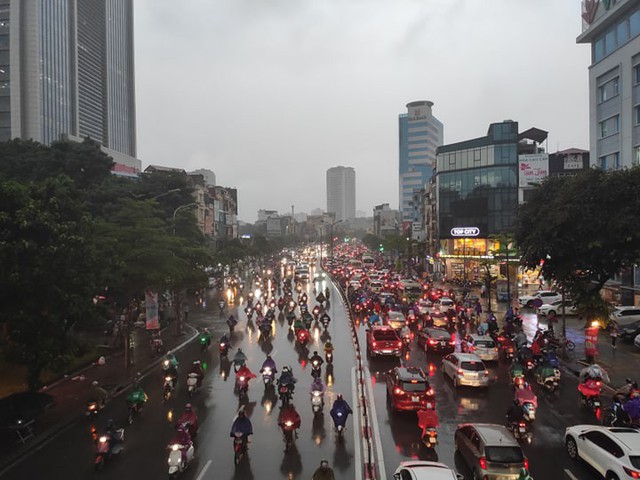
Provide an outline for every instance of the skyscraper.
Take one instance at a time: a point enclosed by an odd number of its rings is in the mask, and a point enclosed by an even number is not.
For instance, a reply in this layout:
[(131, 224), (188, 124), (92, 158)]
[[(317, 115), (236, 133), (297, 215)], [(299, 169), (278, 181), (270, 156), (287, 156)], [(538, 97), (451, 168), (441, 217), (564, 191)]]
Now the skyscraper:
[(140, 163), (136, 158), (133, 38), (133, 0), (0, 0), (0, 141), (15, 138), (31, 139), (47, 144), (65, 137), (76, 138), (90, 137), (100, 143), (124, 171), (140, 169)]
[(407, 104), (407, 113), (399, 114), (399, 208), (402, 213), (403, 220), (420, 222), (420, 219), (413, 218), (415, 210), (412, 204), (412, 197), (415, 190), (425, 189), (432, 175), (436, 160), (436, 148), (444, 143), (444, 126), (432, 113), (433, 101), (416, 101)]
[(355, 170), (351, 167), (336, 166), (327, 170), (326, 179), (327, 177), (327, 213), (335, 213), (336, 221), (347, 220), (355, 218)]

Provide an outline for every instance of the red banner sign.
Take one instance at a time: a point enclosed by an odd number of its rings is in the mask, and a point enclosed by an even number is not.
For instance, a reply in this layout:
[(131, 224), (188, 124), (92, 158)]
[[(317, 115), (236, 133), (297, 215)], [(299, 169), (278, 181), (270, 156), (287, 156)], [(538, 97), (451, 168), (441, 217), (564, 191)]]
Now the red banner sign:
[(599, 327), (590, 327), (585, 330), (585, 354), (589, 357), (594, 357), (598, 355), (597, 345), (598, 343), (598, 337)]

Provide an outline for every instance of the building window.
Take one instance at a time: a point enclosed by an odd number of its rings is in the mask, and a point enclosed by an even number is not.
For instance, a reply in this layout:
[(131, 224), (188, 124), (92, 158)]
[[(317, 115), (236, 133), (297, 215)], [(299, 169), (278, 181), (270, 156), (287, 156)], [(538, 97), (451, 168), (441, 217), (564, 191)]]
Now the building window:
[(600, 103), (619, 95), (619, 77), (616, 77), (602, 85), (598, 88), (598, 98)]
[(600, 166), (602, 170), (617, 170), (620, 168), (619, 151), (611, 154), (606, 155), (599, 158), (600, 162)]
[(633, 151), (632, 162), (632, 166), (639, 166), (640, 164), (640, 145), (634, 147)]
[(640, 64), (637, 65), (633, 67), (633, 76), (634, 84), (639, 84), (640, 82)]
[(605, 120), (599, 123), (600, 138), (604, 138), (611, 135), (615, 134), (619, 132), (619, 115), (616, 115)]
[(635, 11), (630, 17), (630, 37), (632, 38), (638, 35), (640, 35), (640, 10)]
[(640, 125), (640, 105), (634, 107), (634, 124), (636, 125)]

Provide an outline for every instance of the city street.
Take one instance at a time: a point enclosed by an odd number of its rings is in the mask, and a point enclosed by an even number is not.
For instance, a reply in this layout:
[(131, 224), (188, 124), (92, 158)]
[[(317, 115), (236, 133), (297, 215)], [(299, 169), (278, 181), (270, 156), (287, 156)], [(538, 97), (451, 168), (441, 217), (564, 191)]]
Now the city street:
[[(295, 351), (292, 335), (287, 335), (287, 324), (283, 317), (276, 322), (275, 339), (271, 342), (260, 341), (255, 326), (238, 308), (235, 314), (240, 320), (233, 337), (233, 348), (228, 357), (232, 359), (236, 349), (241, 347), (248, 357), (247, 365), (259, 377), (251, 381), (245, 407), (253, 423), (254, 433), (248, 456), (238, 467), (234, 467), (232, 442), (228, 434), (240, 401), (234, 391), (234, 373), (228, 361), (221, 364), (216, 341), (202, 356), (196, 341), (178, 354), (181, 375), (176, 393), (165, 405), (162, 401), (162, 376), (158, 369), (144, 378), (141, 384), (150, 398), (141, 417), (125, 430), (125, 450), (99, 473), (100, 478), (165, 478), (167, 474), (167, 446), (173, 435), (175, 421), (188, 401), (192, 402), (199, 416), (200, 426), (195, 461), (180, 478), (189, 479), (309, 478), (323, 457), (328, 459), (339, 478), (355, 478), (355, 461), (354, 438), (360, 439), (350, 424), (341, 443), (337, 442), (329, 410), (336, 394), (341, 392), (353, 408), (351, 375), (353, 363), (353, 351), (344, 308), (334, 291), (329, 312), (333, 320), (328, 328), (335, 347), (335, 366), (329, 378), (324, 414), (314, 420), (308, 393), (311, 382), (310, 369), (306, 361), (315, 349), (322, 351), (324, 336), (317, 330), (308, 351)], [(97, 475), (93, 467), (94, 448), (90, 433), (91, 422), (84, 418), (46, 445), (34, 455), (4, 474), (6, 479), (76, 479), (93, 478)], [(271, 353), (279, 369), (285, 364), (291, 364), (298, 381), (293, 401), (302, 419), (302, 425), (293, 449), (286, 454), (277, 420), (280, 405), (276, 398), (265, 397), (259, 370), (267, 352)], [(184, 373), (194, 359), (201, 359), (206, 370), (203, 386), (190, 401), (186, 391)], [(117, 425), (124, 425), (126, 417), (125, 397), (121, 396), (110, 403), (97, 417), (94, 425), (101, 431), (108, 418), (115, 418)], [(217, 311), (195, 326), (213, 328), (215, 340), (226, 330), (226, 315), (218, 316)], [(327, 379), (326, 363), (322, 368), (323, 379)]]

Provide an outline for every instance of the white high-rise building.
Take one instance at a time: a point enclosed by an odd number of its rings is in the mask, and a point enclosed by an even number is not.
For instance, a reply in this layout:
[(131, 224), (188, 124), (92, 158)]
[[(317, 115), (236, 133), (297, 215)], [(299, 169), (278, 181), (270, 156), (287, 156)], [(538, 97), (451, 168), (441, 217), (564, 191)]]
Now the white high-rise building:
[(355, 218), (355, 170), (351, 167), (336, 166), (328, 169), (326, 174), (327, 184), (327, 212), (335, 214), (336, 221), (349, 220)]
[(591, 165), (605, 170), (627, 168), (640, 164), (640, 2), (636, 0), (617, 0), (599, 1), (589, 0), (583, 2), (582, 12), (583, 30), (577, 39), (578, 43), (591, 44), (591, 63), (589, 70), (589, 105), (590, 115), (589, 128)]

